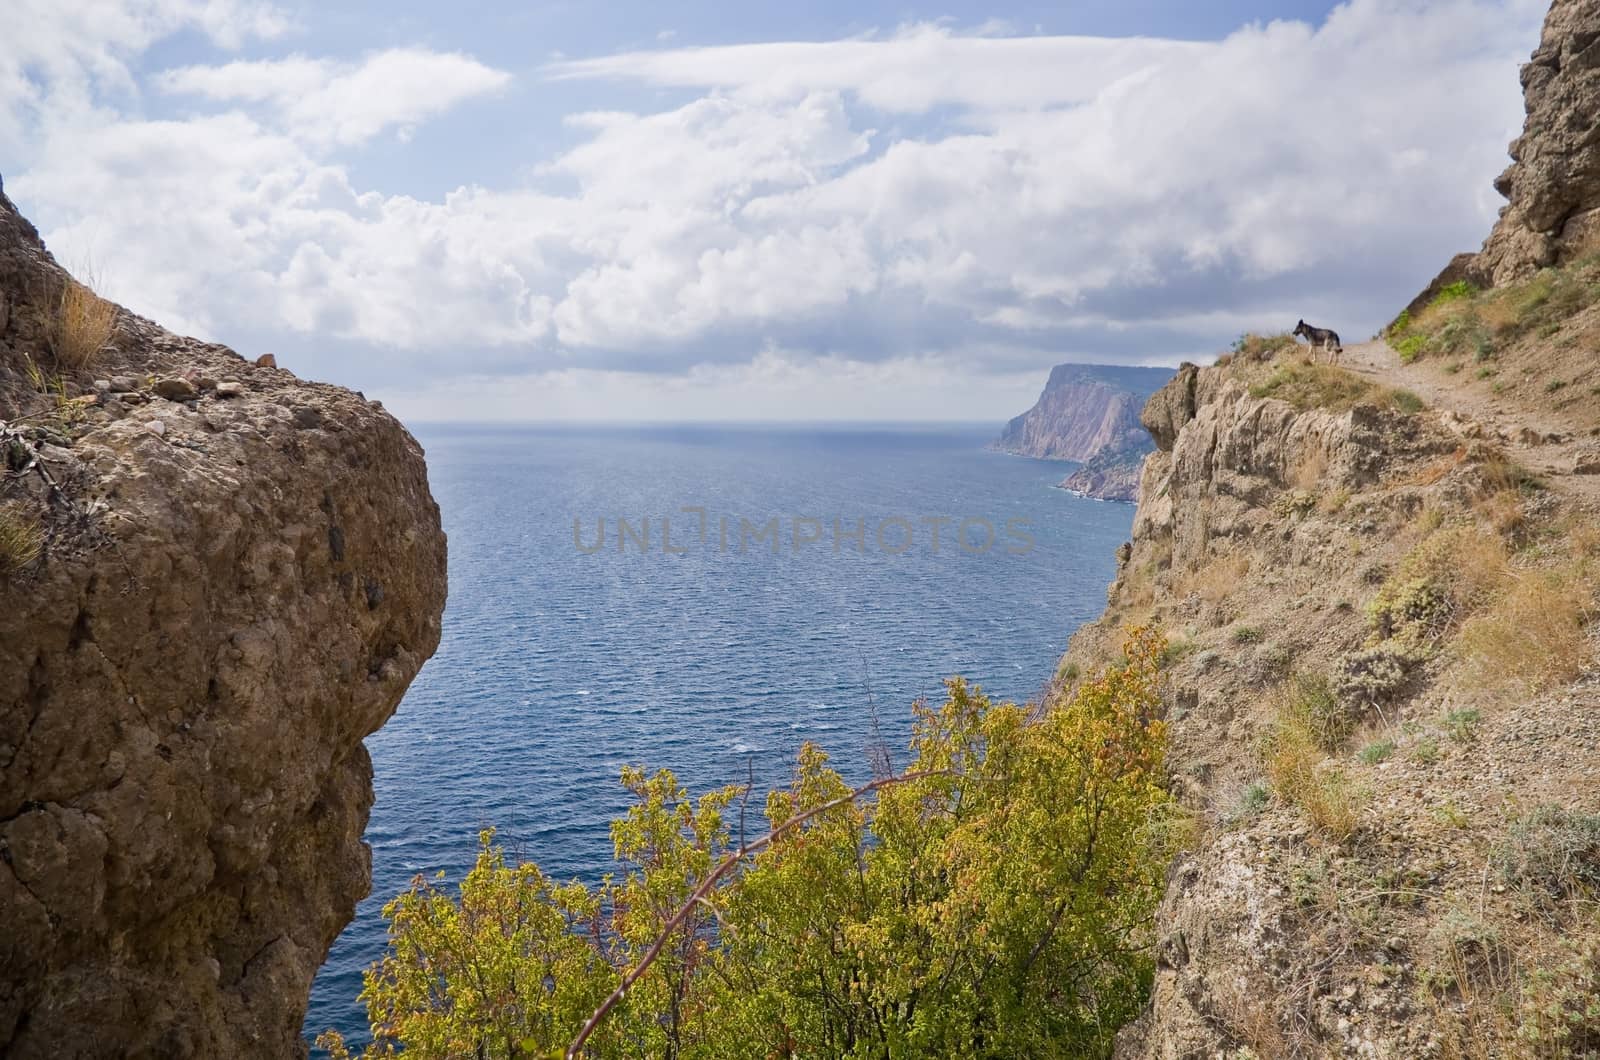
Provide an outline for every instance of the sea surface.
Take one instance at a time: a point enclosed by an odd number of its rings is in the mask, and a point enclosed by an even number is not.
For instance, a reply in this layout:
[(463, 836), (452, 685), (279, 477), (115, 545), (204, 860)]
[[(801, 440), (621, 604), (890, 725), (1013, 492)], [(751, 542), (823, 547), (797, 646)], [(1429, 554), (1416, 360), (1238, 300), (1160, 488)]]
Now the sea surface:
[(473, 861), (479, 828), (494, 826), (500, 839), (559, 878), (595, 880), (612, 866), (608, 822), (627, 806), (617, 773), (630, 762), (673, 769), (694, 791), (744, 780), (750, 769), (764, 787), (784, 784), (802, 741), (818, 741), (849, 780), (870, 780), (874, 727), (902, 768), (912, 701), (941, 696), (943, 679), (959, 673), (999, 698), (1026, 700), (1041, 690), (1074, 628), (1101, 613), (1117, 545), (1129, 535), (1132, 506), (1082, 499), (1054, 487), (1072, 467), (985, 451), (997, 426), (784, 427), (724, 426), (485, 428), (426, 426), (417, 430), (448, 536), (450, 588), (441, 644), (388, 724), (368, 739), (377, 797), (366, 836), (373, 849), (374, 887), (316, 979), (305, 1029), (308, 1037), (333, 1026), (355, 1042), (368, 1039), (360, 972), (384, 953), (383, 904), (420, 872), (460, 876)]

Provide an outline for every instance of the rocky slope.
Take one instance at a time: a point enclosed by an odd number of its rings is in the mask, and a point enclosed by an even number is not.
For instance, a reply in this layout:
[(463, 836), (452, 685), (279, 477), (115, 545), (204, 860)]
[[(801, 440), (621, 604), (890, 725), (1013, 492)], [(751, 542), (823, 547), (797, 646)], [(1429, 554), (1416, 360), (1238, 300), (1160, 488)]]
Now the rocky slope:
[(438, 640), (445, 589), (445, 543), (418, 444), (373, 401), (169, 332), (120, 310), (105, 335), (65, 321), (74, 290), (10, 202), (0, 195), (0, 925), (0, 1053), (14, 1057), (303, 1055), (299, 1033), (312, 976), (370, 884), (370, 853), (360, 839), (373, 793), (363, 738), (385, 722)]
[[(1076, 633), (1056, 679), (1064, 686), (1114, 660), (1123, 628), (1152, 623), (1168, 636), (1172, 780), (1193, 817), (1189, 850), (1173, 867), (1158, 924), (1157, 974), (1150, 1009), (1118, 1039), (1118, 1057), (1600, 1057), (1600, 642), (1600, 372), (1592, 340), (1600, 331), (1591, 260), (1576, 252), (1578, 223), (1598, 205), (1586, 184), (1600, 169), (1600, 144), (1591, 133), (1600, 98), (1590, 67), (1600, 53), (1600, 6), (1556, 0), (1526, 83), (1531, 117), (1503, 186), (1513, 199), (1481, 255), (1456, 259), (1453, 277), (1529, 285), (1446, 303), (1449, 312), (1488, 336), (1464, 357), (1422, 345), (1403, 360), (1384, 341), (1348, 348), (1345, 370), (1310, 365), (1286, 347), (1261, 360), (1224, 356), (1212, 367), (1185, 366), (1141, 413), (1158, 449), (1144, 463), (1132, 541), (1122, 549), (1105, 616)], [(1449, 278), (1415, 303), (1427, 307)]]
[[(1582, 485), (1551, 476), (1535, 487), (1516, 470), (1526, 453), (1518, 437), (1448, 407), (1422, 407), (1387, 385), (1398, 364), (1382, 345), (1352, 351), (1381, 381), (1290, 363), (1185, 368), (1144, 410), (1159, 449), (1146, 462), (1132, 543), (1123, 551), (1105, 617), (1075, 635), (1060, 680), (1114, 661), (1121, 629), (1154, 623), (1170, 640), (1173, 779), (1195, 819), (1192, 849), (1175, 866), (1159, 923), (1159, 967), (1151, 1009), (1119, 1042), (1120, 1057), (1303, 1056), (1584, 1056), (1600, 1039), (1560, 1038), (1558, 1023), (1600, 1036), (1600, 1020), (1582, 1015), (1600, 982), (1600, 923), (1586, 889), (1600, 871), (1600, 693), (1593, 635), (1576, 625), (1596, 613), (1597, 509)], [(1539, 851), (1539, 869), (1517, 859), (1519, 846)]]

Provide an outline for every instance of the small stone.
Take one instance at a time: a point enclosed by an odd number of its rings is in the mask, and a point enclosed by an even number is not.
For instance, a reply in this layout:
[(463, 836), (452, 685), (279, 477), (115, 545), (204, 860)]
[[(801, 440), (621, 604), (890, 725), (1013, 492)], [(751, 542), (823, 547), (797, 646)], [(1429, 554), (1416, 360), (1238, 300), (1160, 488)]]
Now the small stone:
[(244, 392), (244, 386), (237, 380), (222, 380), (216, 384), (215, 389), (218, 398), (227, 399), (241, 396)]
[(274, 354), (266, 353), (258, 357), (255, 362), (256, 367), (265, 367), (276, 368), (277, 364)]
[(146, 425), (146, 429), (151, 433), (159, 437), (164, 436), (166, 430), (166, 426), (164, 422), (160, 420), (150, 420)]
[(130, 376), (114, 376), (109, 381), (109, 389), (116, 393), (126, 393), (135, 392), (138, 388), (137, 380)]
[(112, 390), (112, 385), (110, 381), (105, 379), (97, 379), (92, 382), (93, 389), (103, 393)]
[(185, 401), (193, 399), (199, 394), (195, 384), (187, 379), (180, 377), (169, 377), (158, 380), (153, 387), (156, 394), (171, 401)]

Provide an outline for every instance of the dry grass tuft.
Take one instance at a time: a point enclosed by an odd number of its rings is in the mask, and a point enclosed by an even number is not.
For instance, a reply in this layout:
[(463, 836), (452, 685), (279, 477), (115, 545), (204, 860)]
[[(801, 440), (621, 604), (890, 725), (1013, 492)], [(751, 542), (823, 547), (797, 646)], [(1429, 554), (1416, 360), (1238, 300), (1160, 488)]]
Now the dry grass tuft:
[(1513, 576), (1510, 586), (1486, 611), (1468, 620), (1462, 628), (1458, 644), (1474, 676), (1485, 684), (1499, 686), (1516, 684), (1534, 692), (1575, 679), (1592, 657), (1583, 627), (1595, 611), (1593, 575), (1576, 565), (1565, 569), (1521, 572)]
[(1318, 486), (1329, 465), (1327, 454), (1319, 447), (1310, 448), (1289, 470), (1288, 485), (1297, 490), (1312, 491)]
[(1299, 694), (1292, 690), (1285, 697), (1265, 747), (1264, 766), (1267, 777), (1280, 797), (1299, 807), (1314, 827), (1330, 838), (1341, 842), (1353, 835), (1359, 826), (1366, 799), (1343, 770), (1324, 761), (1323, 740), (1317, 721)]
[(116, 324), (118, 310), (115, 304), (101, 298), (87, 286), (69, 278), (63, 290), (57, 318), (53, 352), (58, 365), (66, 369), (81, 370), (93, 364), (110, 339)]
[(1195, 569), (1184, 573), (1174, 585), (1174, 596), (1180, 600), (1196, 594), (1205, 602), (1214, 604), (1223, 601), (1239, 588), (1250, 568), (1250, 558), (1241, 552), (1215, 558)]
[(43, 532), (37, 520), (15, 505), (0, 506), (0, 577), (10, 577), (36, 562), (42, 553), (44, 540)]

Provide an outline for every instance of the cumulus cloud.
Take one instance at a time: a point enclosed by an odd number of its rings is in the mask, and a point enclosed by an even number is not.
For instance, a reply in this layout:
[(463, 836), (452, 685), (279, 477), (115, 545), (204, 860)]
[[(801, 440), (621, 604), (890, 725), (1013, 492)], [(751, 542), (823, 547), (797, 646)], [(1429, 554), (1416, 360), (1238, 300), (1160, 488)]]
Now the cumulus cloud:
[[(1012, 381), (1057, 360), (1168, 361), (1213, 351), (1246, 327), (1276, 327), (1303, 315), (1360, 335), (1387, 318), (1449, 254), (1481, 240), (1500, 202), (1489, 186), (1522, 116), (1515, 69), (1537, 38), (1538, 0), (1350, 1), (1319, 26), (1289, 21), (1248, 26), (1217, 42), (962, 34), (938, 24), (845, 41), (675, 48), (551, 64), (538, 76), (664, 89), (656, 110), (589, 111), (568, 117), (569, 147), (433, 201), (358, 182), (350, 153), (385, 130), (449, 120), (449, 109), (508, 88), (508, 76), (465, 55), (404, 48), (353, 59), (305, 56), (187, 66), (153, 76), (151, 86), (198, 109), (177, 120), (149, 121), (100, 99), (68, 120), (0, 95), (0, 119), (21, 128), (23, 168), (7, 185), (41, 216), (52, 244), (113, 247), (114, 296), (212, 336), (338, 347), (341, 379), (360, 381), (362, 364), (420, 382), (431, 374), (601, 382), (632, 372), (643, 388), (757, 386), (752, 365), (781, 363), (887, 396), (929, 377), (927, 359)], [(182, 14), (145, 21), (144, 37), (75, 59), (26, 63), (31, 89), (129, 76), (123, 59), (183, 18), (196, 27), (217, 4), (166, 2)], [(236, 32), (266, 33), (265, 14), (234, 4)], [(795, 392), (823, 393), (789, 374)]]

